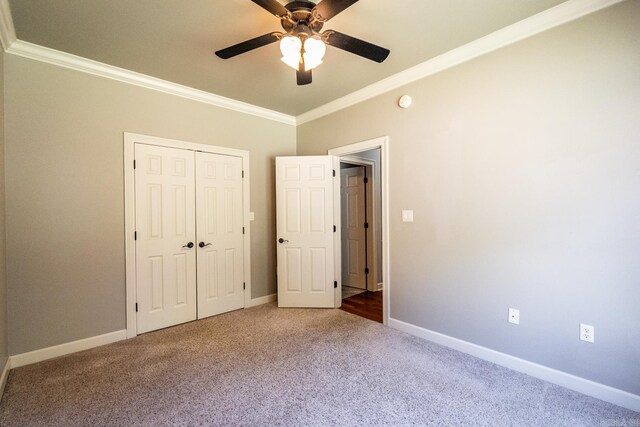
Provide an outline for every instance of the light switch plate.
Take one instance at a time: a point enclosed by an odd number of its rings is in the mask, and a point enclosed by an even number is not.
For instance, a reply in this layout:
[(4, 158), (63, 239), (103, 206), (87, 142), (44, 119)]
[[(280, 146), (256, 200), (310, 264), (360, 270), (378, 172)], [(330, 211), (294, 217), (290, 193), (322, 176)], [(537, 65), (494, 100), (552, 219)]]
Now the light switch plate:
[(520, 313), (518, 309), (510, 308), (509, 307), (508, 320), (509, 322), (515, 324), (519, 324), (519, 317)]
[(413, 210), (403, 210), (402, 213), (402, 221), (405, 222), (413, 222)]
[(249, 212), (249, 221), (254, 221), (255, 217), (255, 216), (254, 212)]

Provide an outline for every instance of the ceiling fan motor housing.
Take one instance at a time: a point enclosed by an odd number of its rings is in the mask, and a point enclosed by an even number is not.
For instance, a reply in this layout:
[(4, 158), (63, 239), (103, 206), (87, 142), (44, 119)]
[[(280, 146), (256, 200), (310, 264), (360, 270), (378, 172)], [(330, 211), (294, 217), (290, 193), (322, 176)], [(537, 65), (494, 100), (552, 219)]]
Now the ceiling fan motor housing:
[[(283, 17), (281, 20), (281, 24), (284, 30), (288, 33), (298, 33), (298, 30), (311, 36), (313, 32), (319, 32), (323, 26), (323, 22), (313, 19), (312, 10), (316, 5), (316, 4), (310, 1), (302, 0), (295, 0), (285, 5), (285, 7), (291, 14), (291, 18), (287, 17)], [(304, 27), (309, 28), (311, 33), (304, 31)]]

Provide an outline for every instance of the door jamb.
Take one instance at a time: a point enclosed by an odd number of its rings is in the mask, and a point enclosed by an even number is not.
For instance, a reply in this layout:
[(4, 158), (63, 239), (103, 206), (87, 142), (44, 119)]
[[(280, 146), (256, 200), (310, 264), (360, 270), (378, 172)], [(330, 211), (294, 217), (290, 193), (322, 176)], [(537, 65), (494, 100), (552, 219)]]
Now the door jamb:
[(371, 273), (367, 281), (367, 285), (366, 289), (369, 291), (378, 291), (378, 282), (382, 282), (382, 278), (378, 277), (377, 244), (379, 238), (377, 230), (379, 220), (375, 207), (377, 199), (374, 189), (375, 185), (375, 179), (376, 165), (374, 161), (363, 159), (353, 156), (340, 156), (340, 162), (354, 164), (364, 166), (367, 172), (368, 183), (366, 184), (367, 198), (367, 222), (370, 224), (369, 229), (371, 234), (367, 242), (367, 265), (370, 269)]
[(243, 224), (245, 231), (243, 242), (244, 262), (244, 281), (246, 285), (244, 300), (244, 308), (249, 307), (251, 302), (251, 259), (250, 242), (251, 230), (249, 218), (250, 204), (250, 172), (249, 151), (189, 142), (139, 134), (124, 132), (124, 180), (125, 198), (124, 202), (125, 214), (125, 276), (126, 302), (125, 309), (127, 338), (137, 337), (136, 313), (135, 309), (136, 299), (136, 276), (135, 241), (134, 237), (135, 227), (135, 185), (134, 174), (135, 144), (137, 143), (217, 154), (241, 157), (244, 172), (243, 189)]
[[(383, 308), (383, 324), (387, 326), (390, 315), (390, 290), (391, 286), (390, 277), (390, 261), (389, 216), (389, 199), (388, 195), (389, 181), (389, 136), (384, 136), (328, 150), (329, 155), (340, 157), (356, 154), (363, 151), (380, 148), (380, 173), (382, 200), (382, 250)], [(334, 200), (338, 196), (337, 204), (339, 205), (340, 191), (334, 192)], [(339, 256), (339, 251), (336, 251), (336, 257)], [(339, 264), (337, 260), (335, 264)]]

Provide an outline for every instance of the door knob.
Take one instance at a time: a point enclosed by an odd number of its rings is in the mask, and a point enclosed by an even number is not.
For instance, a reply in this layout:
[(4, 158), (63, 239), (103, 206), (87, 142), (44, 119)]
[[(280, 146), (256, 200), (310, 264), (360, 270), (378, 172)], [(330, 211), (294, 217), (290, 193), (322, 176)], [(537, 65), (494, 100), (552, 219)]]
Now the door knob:
[(206, 243), (205, 245), (205, 243), (201, 241), (201, 242), (197, 245), (201, 248), (212, 245), (212, 243)]
[(189, 242), (187, 245), (183, 245), (182, 248), (188, 248), (190, 249), (194, 247), (194, 243), (193, 242)]
[(280, 243), (289, 242), (289, 241), (282, 238), (279, 238), (278, 241)]

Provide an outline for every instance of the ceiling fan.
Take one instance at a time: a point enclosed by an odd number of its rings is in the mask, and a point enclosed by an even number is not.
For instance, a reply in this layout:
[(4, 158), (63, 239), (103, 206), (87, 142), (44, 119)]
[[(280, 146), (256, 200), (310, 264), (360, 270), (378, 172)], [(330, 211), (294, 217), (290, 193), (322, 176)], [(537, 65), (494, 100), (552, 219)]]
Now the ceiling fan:
[(320, 31), (326, 22), (359, 0), (321, 0), (317, 5), (310, 0), (295, 0), (283, 5), (275, 0), (251, 0), (280, 19), (284, 32), (272, 32), (237, 44), (215, 52), (217, 56), (223, 59), (228, 59), (263, 46), (280, 41), (280, 48), (283, 55), (282, 61), (296, 70), (298, 86), (312, 83), (312, 74), (311, 70), (321, 64), (327, 45), (347, 51), (379, 63), (383, 62), (389, 54), (389, 50), (345, 34), (332, 30)]

